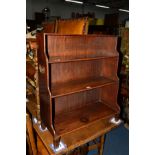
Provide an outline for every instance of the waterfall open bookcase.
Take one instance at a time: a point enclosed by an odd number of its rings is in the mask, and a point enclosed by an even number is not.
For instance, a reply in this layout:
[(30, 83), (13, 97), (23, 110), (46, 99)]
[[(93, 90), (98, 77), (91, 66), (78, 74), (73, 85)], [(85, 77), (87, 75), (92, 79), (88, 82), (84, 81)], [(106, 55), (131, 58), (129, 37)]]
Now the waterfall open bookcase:
[(55, 147), (58, 146), (62, 136), (72, 132), (89, 126), (93, 127), (97, 121), (106, 120), (110, 119), (113, 117), (117, 118), (119, 114), (120, 110), (119, 106), (117, 103), (117, 99), (119, 83), (119, 80), (117, 76), (118, 62), (119, 57), (118, 53), (116, 49), (117, 45), (117, 36), (95, 35), (62, 35), (50, 33), (41, 33), (37, 35), (38, 54), (39, 82), (40, 113), (42, 128), (47, 127), (50, 132), (53, 136), (53, 142)]

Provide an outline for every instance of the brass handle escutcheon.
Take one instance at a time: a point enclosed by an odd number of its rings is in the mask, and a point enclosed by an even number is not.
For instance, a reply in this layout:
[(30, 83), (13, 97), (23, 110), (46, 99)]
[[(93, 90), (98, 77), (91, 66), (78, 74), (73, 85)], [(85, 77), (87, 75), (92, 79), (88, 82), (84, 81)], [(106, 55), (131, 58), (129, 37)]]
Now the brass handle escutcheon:
[(39, 69), (40, 73), (44, 74), (45, 72), (45, 67), (41, 65), (39, 65)]

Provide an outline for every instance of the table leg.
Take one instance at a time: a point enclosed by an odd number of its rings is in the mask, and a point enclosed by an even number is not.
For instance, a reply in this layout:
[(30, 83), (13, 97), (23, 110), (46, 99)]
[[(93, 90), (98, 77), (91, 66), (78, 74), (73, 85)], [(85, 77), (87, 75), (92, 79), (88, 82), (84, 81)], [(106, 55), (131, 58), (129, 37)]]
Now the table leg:
[(100, 146), (99, 155), (103, 155), (103, 147), (104, 143), (105, 135), (104, 135), (100, 137)]

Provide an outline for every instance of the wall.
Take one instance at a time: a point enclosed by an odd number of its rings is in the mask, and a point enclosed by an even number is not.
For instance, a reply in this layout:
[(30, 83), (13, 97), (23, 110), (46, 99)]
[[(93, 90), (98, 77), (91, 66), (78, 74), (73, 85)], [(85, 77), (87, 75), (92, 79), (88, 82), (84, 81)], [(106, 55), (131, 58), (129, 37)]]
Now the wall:
[[(51, 12), (50, 16), (61, 16), (61, 18), (70, 18), (72, 12), (77, 12), (81, 13), (83, 12), (82, 5), (73, 3), (69, 3), (65, 2), (62, 0), (26, 0), (26, 18), (29, 19), (34, 19), (34, 13), (37, 12), (41, 12), (43, 8), (48, 6), (50, 8)], [(98, 18), (103, 18), (104, 20), (104, 15), (106, 14), (113, 13), (117, 13), (113, 10), (109, 9), (98, 8), (94, 6), (85, 6), (84, 11), (84, 13), (93, 12), (95, 13), (95, 17)], [(128, 13), (120, 12), (119, 11), (120, 17), (120, 22), (125, 19), (127, 19), (129, 15)]]
[(33, 16), (32, 5), (32, 0), (26, 0), (26, 19), (33, 19), (32, 14)]

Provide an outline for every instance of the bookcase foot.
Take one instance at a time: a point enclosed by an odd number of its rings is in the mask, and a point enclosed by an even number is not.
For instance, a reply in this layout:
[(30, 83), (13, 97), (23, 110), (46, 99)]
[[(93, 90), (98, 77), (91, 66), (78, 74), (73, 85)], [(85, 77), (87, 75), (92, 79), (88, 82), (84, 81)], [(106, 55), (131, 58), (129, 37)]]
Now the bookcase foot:
[(61, 137), (59, 136), (54, 136), (53, 142), (54, 146), (55, 149), (59, 147)]
[(120, 118), (119, 115), (116, 115), (115, 118), (116, 123)]
[(44, 130), (46, 129), (46, 127), (42, 121), (41, 123), (41, 129)]

